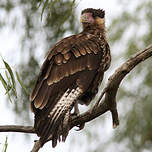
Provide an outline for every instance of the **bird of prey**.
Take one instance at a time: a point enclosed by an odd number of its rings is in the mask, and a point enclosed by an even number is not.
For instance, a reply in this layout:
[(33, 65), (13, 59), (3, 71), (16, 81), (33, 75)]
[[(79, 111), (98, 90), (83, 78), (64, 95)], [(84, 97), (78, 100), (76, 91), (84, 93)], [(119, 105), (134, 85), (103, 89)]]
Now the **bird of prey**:
[(103, 78), (104, 72), (109, 68), (111, 60), (110, 49), (106, 39), (105, 22), (105, 14), (104, 10), (100, 9), (87, 8), (81, 12), (81, 21), (83, 29), (81, 33), (67, 37), (56, 43), (50, 50), (41, 68), (41, 70), (30, 98), (31, 102), (31, 108), (35, 115), (35, 121), (34, 125), (35, 131), (40, 138), (40, 141), (42, 145), (48, 140), (52, 140), (52, 147), (55, 147), (60, 140), (65, 141), (66, 138), (70, 129), (70, 124), (71, 110), (75, 108), (74, 112), (78, 114), (78, 103), (88, 105), (95, 96), (98, 91), (98, 88)]

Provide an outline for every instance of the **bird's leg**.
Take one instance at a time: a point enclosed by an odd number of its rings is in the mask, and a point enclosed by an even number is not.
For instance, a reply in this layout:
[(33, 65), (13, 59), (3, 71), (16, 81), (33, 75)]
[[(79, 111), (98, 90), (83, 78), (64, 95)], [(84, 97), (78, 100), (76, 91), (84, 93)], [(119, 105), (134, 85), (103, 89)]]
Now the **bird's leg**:
[(74, 104), (74, 112), (71, 113), (72, 116), (78, 116), (80, 113), (78, 106), (78, 101), (75, 101)]
[[(81, 113), (80, 112), (78, 106), (78, 101), (79, 100), (75, 101), (74, 106), (74, 113), (73, 111), (72, 115), (77, 116)], [(86, 123), (82, 123), (82, 124), (77, 125), (78, 129), (75, 130), (77, 131), (82, 130), (84, 128), (85, 124)]]
[(72, 114), (76, 115), (79, 115), (80, 113), (78, 106), (78, 101), (76, 100), (74, 104), (74, 113)]

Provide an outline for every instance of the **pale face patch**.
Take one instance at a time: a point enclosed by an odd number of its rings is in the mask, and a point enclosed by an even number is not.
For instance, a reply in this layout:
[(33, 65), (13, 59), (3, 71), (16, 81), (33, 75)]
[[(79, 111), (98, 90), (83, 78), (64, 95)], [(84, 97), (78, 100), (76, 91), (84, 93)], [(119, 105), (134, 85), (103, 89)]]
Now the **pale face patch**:
[(94, 18), (92, 17), (92, 13), (86, 13), (82, 14), (80, 19), (81, 23), (89, 23), (93, 24), (94, 22)]

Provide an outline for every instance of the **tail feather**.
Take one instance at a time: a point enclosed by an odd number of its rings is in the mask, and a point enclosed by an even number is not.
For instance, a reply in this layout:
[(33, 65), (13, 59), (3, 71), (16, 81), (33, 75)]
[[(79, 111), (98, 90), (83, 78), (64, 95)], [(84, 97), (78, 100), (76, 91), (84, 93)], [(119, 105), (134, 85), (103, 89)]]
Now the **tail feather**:
[(54, 147), (57, 145), (57, 141), (60, 141), (61, 136), (62, 137), (62, 141), (65, 141), (67, 136), (69, 132), (70, 127), (69, 122), (70, 117), (70, 113), (74, 105), (74, 103), (77, 99), (82, 93), (82, 91), (79, 87), (75, 87), (77, 88), (67, 89), (67, 90), (63, 95), (57, 102), (55, 106), (53, 108), (43, 120), (41, 119), (42, 120), (35, 119), (35, 125), (36, 131), (40, 137), (40, 138), (42, 145), (47, 141), (49, 137), (52, 137), (52, 147)]
[(65, 142), (67, 136), (70, 129), (69, 122), (69, 117), (70, 119), (69, 115), (70, 117), (70, 111), (68, 111), (65, 115), (63, 122), (63, 125), (62, 128), (63, 126), (62, 131), (62, 141)]

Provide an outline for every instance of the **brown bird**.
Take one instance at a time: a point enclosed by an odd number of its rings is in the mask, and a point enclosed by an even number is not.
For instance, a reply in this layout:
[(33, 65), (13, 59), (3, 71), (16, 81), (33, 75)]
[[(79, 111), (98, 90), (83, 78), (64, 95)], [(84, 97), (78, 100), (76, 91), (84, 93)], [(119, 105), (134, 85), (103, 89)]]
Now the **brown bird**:
[(105, 30), (105, 19), (104, 21), (105, 12), (101, 9), (97, 9), (89, 8), (82, 11), (81, 17), (81, 21), (83, 29), (81, 33), (67, 37), (56, 43), (54, 47), (51, 48), (43, 64), (39, 75), (31, 96), (31, 108), (35, 115), (35, 122), (34, 127), (36, 132), (40, 139), (42, 145), (48, 140), (52, 140), (52, 145), (54, 148), (59, 140), (65, 141), (66, 138), (70, 129), (69, 121), (71, 114), (71, 110), (75, 107), (75, 113), (78, 113), (77, 103), (88, 105), (95, 96), (98, 91), (98, 87), (103, 79), (104, 72), (109, 68), (111, 60), (110, 49), (106, 39)]

